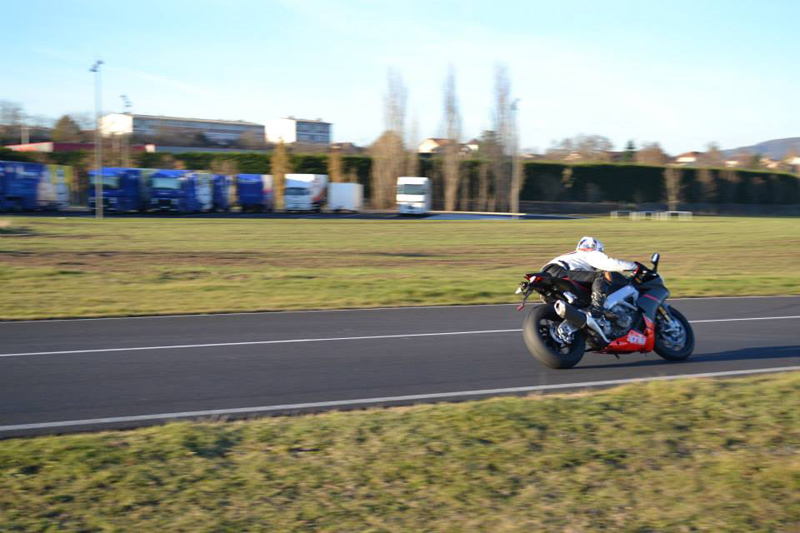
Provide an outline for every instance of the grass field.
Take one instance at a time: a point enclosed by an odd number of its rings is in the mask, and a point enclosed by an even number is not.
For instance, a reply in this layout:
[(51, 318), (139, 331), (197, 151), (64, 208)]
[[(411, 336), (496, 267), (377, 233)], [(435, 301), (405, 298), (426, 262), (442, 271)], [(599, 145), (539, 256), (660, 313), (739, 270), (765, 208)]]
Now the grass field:
[(537, 270), (555, 255), (571, 250), (582, 235), (589, 234), (604, 240), (609, 254), (645, 262), (653, 251), (662, 252), (662, 272), (674, 296), (729, 295), (800, 293), (800, 272), (795, 261), (800, 240), (800, 220), (784, 218), (699, 218), (690, 222), (618, 221), (603, 219), (555, 221), (494, 221), (207, 219), (161, 219), (117, 218), (99, 222), (86, 218), (13, 217), (0, 221), (0, 318), (9, 319), (354, 307), (515, 302), (514, 290), (523, 273)]
[(621, 531), (796, 532), (800, 522), (800, 373), (721, 381), (656, 382), (576, 395), (494, 399), (476, 402), (234, 422), (178, 423), (130, 431), (0, 441), (0, 528), (4, 531), (405, 531), (559, 531)]

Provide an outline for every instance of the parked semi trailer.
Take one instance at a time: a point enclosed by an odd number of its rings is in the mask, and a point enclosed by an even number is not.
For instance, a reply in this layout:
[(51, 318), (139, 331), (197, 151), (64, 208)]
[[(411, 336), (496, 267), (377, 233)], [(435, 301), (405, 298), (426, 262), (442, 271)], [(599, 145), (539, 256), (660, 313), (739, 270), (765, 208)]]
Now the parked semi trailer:
[(206, 173), (200, 173), (183, 170), (157, 170), (151, 176), (150, 198), (149, 207), (152, 211), (183, 213), (194, 213), (211, 211), (213, 205), (213, 196), (211, 175)]
[(264, 212), (273, 210), (274, 201), (273, 196), (273, 176), (264, 174), (238, 174), (235, 179), (236, 183), (236, 192), (237, 202), (243, 212), (251, 211)]
[[(121, 168), (104, 167), (101, 172), (102, 180), (103, 210), (110, 212), (125, 212), (136, 211), (143, 212), (147, 210), (150, 193), (150, 176), (156, 171), (149, 169)], [(98, 179), (96, 170), (89, 171), (90, 185), (88, 192), (88, 204), (91, 209), (96, 208), (96, 186)]]
[(352, 212), (358, 212), (362, 210), (363, 196), (363, 185), (358, 183), (330, 183), (328, 187), (328, 210), (335, 212), (345, 211)]
[(284, 200), (285, 211), (307, 211), (320, 212), (322, 207), (326, 201), (326, 192), (328, 179), (328, 175), (300, 174), (286, 174), (285, 179)]
[(216, 174), (212, 176), (212, 197), (213, 211), (224, 212), (228, 212), (235, 202), (232, 198), (233, 179), (229, 176)]
[(72, 185), (73, 175), (71, 167), (33, 163), (0, 161), (0, 211), (58, 210), (68, 207), (70, 198), (70, 189)]

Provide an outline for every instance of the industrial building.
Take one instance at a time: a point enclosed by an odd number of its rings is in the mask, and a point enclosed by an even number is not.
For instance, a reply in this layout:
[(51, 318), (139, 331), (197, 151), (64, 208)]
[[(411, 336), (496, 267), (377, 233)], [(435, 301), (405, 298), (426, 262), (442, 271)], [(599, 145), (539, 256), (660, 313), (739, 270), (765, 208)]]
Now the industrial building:
[(137, 136), (154, 137), (171, 134), (184, 135), (192, 135), (201, 134), (211, 141), (222, 144), (227, 144), (237, 141), (243, 133), (252, 132), (259, 139), (263, 138), (264, 132), (264, 125), (250, 122), (240, 121), (213, 120), (190, 118), (119, 113), (113, 113), (101, 117), (101, 132), (105, 135), (133, 134)]
[(282, 141), (286, 144), (300, 143), (323, 144), (330, 144), (331, 140), (331, 123), (325, 122), (320, 119), (313, 120), (299, 119), (291, 117), (275, 119), (268, 121), (266, 125), (266, 141), (270, 143), (277, 143)]

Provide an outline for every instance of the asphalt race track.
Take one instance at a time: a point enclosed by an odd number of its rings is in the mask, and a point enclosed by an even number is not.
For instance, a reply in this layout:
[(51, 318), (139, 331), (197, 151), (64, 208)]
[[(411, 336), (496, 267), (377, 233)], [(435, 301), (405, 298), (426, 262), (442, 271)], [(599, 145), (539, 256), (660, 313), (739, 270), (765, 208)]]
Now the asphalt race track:
[(520, 331), (522, 316), (513, 305), (413, 308), (17, 322), (0, 322), (0, 437), (139, 426), (179, 418), (251, 416), (475, 398), (535, 391), (557, 391), (612, 385), (639, 379), (667, 379), (683, 375), (733, 376), (800, 369), (800, 296), (671, 300), (693, 323), (697, 340), (695, 355), (686, 363), (667, 363), (654, 354), (620, 356), (589, 354), (572, 370), (545, 369), (526, 352)]

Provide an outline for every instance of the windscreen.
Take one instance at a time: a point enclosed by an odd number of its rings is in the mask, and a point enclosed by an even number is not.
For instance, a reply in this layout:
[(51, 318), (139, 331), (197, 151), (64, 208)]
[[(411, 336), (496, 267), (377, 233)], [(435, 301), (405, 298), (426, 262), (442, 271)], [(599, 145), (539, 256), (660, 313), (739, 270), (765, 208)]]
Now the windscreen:
[(397, 188), (397, 194), (408, 195), (423, 195), (427, 193), (427, 186), (423, 184), (400, 184)]
[[(106, 175), (102, 177), (103, 189), (118, 189), (120, 180), (119, 176), (110, 176)], [(94, 187), (97, 182), (97, 176), (92, 174), (91, 179), (91, 183)]]
[(151, 185), (153, 189), (167, 189), (180, 190), (180, 182), (178, 178), (168, 177), (153, 177), (152, 180)]
[(289, 187), (285, 189), (285, 195), (290, 196), (304, 196), (310, 194), (310, 190), (306, 188), (298, 187)]

